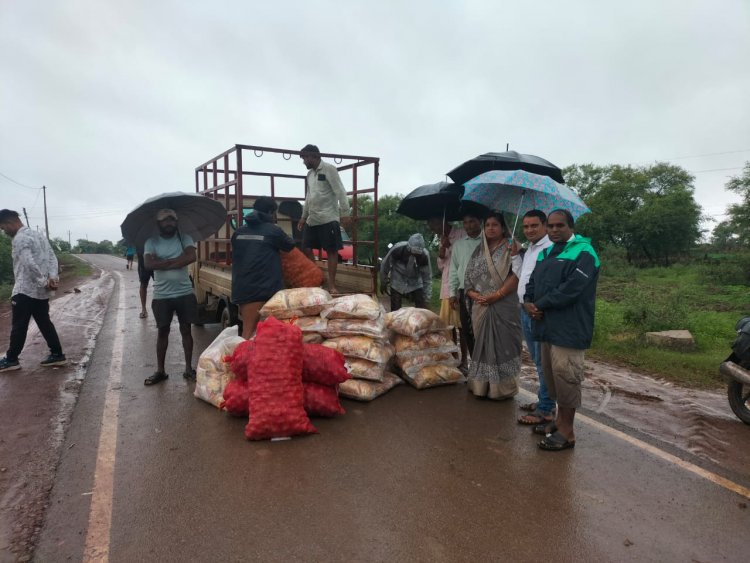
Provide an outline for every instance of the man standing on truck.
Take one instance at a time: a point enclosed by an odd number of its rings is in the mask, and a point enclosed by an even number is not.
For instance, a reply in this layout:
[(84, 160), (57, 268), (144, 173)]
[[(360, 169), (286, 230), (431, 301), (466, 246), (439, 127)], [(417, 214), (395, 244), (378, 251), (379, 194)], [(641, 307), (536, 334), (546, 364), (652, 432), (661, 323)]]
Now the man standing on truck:
[(196, 251), (193, 239), (189, 235), (179, 234), (177, 213), (171, 209), (162, 209), (155, 215), (160, 235), (147, 240), (144, 249), (144, 260), (146, 269), (154, 271), (154, 289), (152, 301), (152, 311), (158, 328), (157, 345), (157, 371), (143, 381), (145, 385), (153, 385), (169, 378), (164, 368), (171, 324), (174, 314), (177, 314), (182, 341), (185, 363), (184, 378), (194, 381), (196, 372), (192, 367), (193, 340), (190, 326), (198, 321), (196, 297), (193, 292), (193, 285), (186, 266), (196, 261)]
[(333, 165), (322, 161), (319, 147), (309, 144), (301, 149), (301, 158), (308, 171), (306, 181), (306, 196), (302, 216), (298, 224), (298, 229), (303, 232), (303, 249), (308, 258), (314, 259), (312, 251), (313, 248), (326, 250), (328, 263), (328, 291), (333, 294), (338, 293), (336, 286), (336, 275), (338, 260), (338, 253), (343, 247), (340, 222), (347, 226), (350, 222), (350, 208), (346, 191), (339, 176), (337, 168)]

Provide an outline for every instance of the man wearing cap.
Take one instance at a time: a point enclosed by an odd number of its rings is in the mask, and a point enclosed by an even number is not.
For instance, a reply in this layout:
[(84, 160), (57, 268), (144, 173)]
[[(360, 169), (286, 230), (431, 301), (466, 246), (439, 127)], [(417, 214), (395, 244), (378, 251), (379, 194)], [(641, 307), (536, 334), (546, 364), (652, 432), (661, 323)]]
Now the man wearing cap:
[(381, 293), (386, 294), (388, 282), (390, 281), (391, 312), (400, 309), (402, 304), (402, 298), (406, 297), (414, 302), (415, 307), (426, 308), (426, 302), (431, 299), (432, 285), (432, 274), (429, 254), (425, 247), (424, 237), (418, 233), (412, 235), (409, 240), (396, 243), (387, 254), (382, 263), (380, 273), (380, 287)]
[(191, 237), (179, 232), (177, 213), (171, 209), (162, 209), (155, 215), (160, 235), (147, 240), (144, 247), (144, 260), (146, 269), (154, 271), (152, 310), (158, 329), (157, 346), (157, 371), (143, 381), (146, 386), (162, 382), (168, 378), (165, 368), (165, 362), (171, 324), (174, 314), (177, 314), (182, 341), (185, 363), (184, 377), (189, 380), (195, 380), (195, 371), (192, 367), (193, 340), (190, 326), (197, 321), (197, 304), (187, 266), (197, 260), (194, 242)]
[(33, 317), (50, 350), (49, 356), (40, 365), (47, 367), (66, 364), (67, 360), (63, 352), (57, 332), (49, 316), (49, 292), (58, 288), (58, 261), (45, 236), (24, 225), (16, 211), (3, 208), (0, 212), (0, 230), (12, 238), (12, 253), (14, 284), (11, 295), (12, 315), (12, 324), (9, 348), (4, 358), (0, 358), (0, 372), (20, 369), (19, 356), (25, 344), (29, 323)]
[(328, 258), (328, 289), (330, 293), (338, 293), (336, 286), (336, 275), (338, 259), (338, 251), (343, 248), (340, 223), (348, 226), (351, 212), (346, 191), (339, 176), (337, 168), (333, 165), (322, 161), (320, 152), (317, 146), (308, 144), (301, 150), (300, 155), (308, 171), (306, 179), (306, 196), (301, 219), (298, 223), (298, 229), (303, 232), (303, 249), (308, 258), (313, 259), (312, 248), (325, 250)]

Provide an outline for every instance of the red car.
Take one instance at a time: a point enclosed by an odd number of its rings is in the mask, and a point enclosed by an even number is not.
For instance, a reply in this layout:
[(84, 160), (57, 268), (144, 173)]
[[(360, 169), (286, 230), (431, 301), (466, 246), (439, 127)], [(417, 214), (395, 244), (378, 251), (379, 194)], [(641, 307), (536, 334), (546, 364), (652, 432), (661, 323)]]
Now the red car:
[[(345, 262), (349, 263), (353, 262), (353, 246), (350, 238), (346, 232), (342, 227), (341, 230), (341, 235), (343, 243), (343, 248), (338, 251), (339, 262)], [(322, 259), (327, 259), (327, 254), (324, 249), (322, 252)], [(318, 257), (318, 249), (313, 249), (314, 256)]]

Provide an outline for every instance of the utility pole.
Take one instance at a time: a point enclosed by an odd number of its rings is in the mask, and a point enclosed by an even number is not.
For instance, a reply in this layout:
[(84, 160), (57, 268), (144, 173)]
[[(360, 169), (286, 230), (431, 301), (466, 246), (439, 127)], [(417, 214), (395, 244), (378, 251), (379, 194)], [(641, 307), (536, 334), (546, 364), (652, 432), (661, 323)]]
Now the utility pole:
[(68, 230), (68, 239), (69, 245), (72, 249), (71, 238), (71, 232), (72, 231)]
[(30, 227), (30, 225), (26, 209), (24, 206), (23, 211), (26, 221), (27, 228), (28, 227)]
[(43, 185), (43, 194), (44, 206), (45, 228), (46, 236), (49, 242), (50, 236), (49, 237), (48, 219), (47, 211), (46, 194), (46, 186)]
[(506, 143), (506, 152), (509, 151), (509, 143)]

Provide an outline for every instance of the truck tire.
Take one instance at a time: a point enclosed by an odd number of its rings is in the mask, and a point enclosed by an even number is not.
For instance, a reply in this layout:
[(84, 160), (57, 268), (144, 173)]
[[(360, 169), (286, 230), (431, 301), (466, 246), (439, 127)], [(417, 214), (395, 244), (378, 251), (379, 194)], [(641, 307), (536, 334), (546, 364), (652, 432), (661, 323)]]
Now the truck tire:
[(733, 379), (728, 385), (728, 399), (732, 410), (739, 419), (746, 424), (750, 425), (750, 410), (748, 403), (750, 400), (750, 386), (744, 384)]

